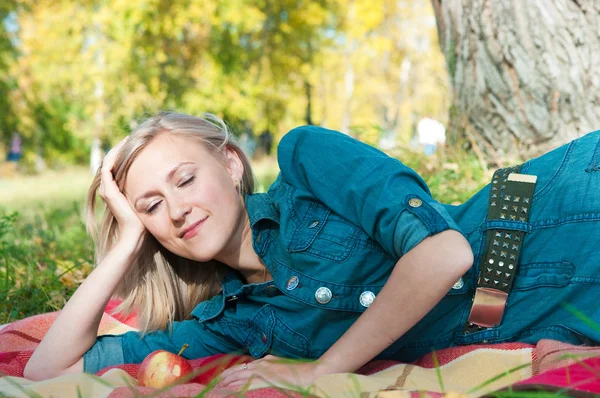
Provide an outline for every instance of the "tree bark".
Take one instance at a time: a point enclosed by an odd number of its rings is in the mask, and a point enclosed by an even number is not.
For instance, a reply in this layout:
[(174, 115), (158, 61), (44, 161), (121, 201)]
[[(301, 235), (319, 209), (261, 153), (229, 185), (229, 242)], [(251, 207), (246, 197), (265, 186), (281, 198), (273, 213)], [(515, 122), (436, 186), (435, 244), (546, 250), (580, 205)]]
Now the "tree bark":
[(600, 75), (597, 70), (600, 63), (600, 0), (432, 0), (437, 23), (440, 46), (446, 57), (453, 93), (453, 106), (451, 110), (449, 132), (467, 136), (489, 155), (519, 154), (526, 156), (536, 155), (600, 127)]

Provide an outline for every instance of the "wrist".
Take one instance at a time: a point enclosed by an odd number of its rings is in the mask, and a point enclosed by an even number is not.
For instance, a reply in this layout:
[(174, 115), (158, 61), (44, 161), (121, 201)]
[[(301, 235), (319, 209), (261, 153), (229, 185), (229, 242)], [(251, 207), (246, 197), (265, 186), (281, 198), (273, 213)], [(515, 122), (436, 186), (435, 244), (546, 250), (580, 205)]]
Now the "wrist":
[(119, 234), (119, 238), (115, 246), (126, 252), (130, 252), (130, 254), (135, 255), (140, 248), (143, 242), (145, 236), (144, 232), (135, 231), (131, 231), (125, 230)]
[(134, 260), (138, 255), (142, 245), (142, 239), (129, 238), (125, 236), (121, 236), (117, 242), (112, 247), (106, 255), (112, 257), (121, 259), (125, 261), (130, 262)]
[(316, 373), (319, 375), (332, 374), (337, 373), (341, 373), (353, 371), (353, 369), (348, 369), (347, 366), (342, 366), (344, 364), (338, 363), (331, 358), (329, 358), (325, 355), (324, 355), (316, 361)]

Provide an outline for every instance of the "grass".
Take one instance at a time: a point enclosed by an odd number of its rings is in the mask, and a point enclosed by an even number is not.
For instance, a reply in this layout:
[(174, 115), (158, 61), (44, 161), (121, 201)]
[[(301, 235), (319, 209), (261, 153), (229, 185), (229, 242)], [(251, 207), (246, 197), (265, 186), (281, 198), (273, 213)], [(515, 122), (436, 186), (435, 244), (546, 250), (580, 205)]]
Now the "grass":
[(6, 179), (0, 178), (0, 209), (7, 211), (16, 210), (27, 213), (63, 205), (65, 203), (83, 200), (92, 177), (87, 168), (73, 168), (61, 171), (49, 171), (39, 175), (29, 176), (16, 176)]

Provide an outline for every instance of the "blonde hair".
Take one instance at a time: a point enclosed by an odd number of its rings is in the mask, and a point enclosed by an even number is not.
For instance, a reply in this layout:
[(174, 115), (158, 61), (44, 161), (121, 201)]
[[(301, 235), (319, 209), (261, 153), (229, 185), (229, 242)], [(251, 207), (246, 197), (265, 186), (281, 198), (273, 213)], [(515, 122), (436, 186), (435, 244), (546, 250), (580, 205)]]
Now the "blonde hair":
[[(138, 256), (115, 291), (115, 295), (123, 300), (114, 312), (130, 313), (135, 310), (138, 314), (142, 333), (159, 329), (164, 329), (174, 321), (187, 319), (197, 304), (214, 296), (220, 291), (220, 283), (227, 269), (226, 265), (214, 260), (202, 263), (186, 259), (169, 252), (153, 237), (148, 233)], [(209, 150), (220, 151), (226, 148), (233, 150), (242, 161), (244, 170), (239, 189), (243, 201), (244, 194), (251, 194), (254, 190), (254, 178), (249, 161), (225, 123), (218, 117), (208, 113), (198, 117), (171, 112), (163, 112), (145, 121), (134, 130), (117, 155), (113, 171), (114, 180), (122, 191), (127, 174), (133, 162), (141, 151), (158, 136), (165, 133), (188, 138), (205, 144)], [(100, 262), (118, 241), (119, 230), (117, 221), (105, 204), (103, 220), (98, 228), (95, 216), (97, 191), (100, 185), (101, 173), (99, 168), (88, 191), (86, 207), (86, 219), (87, 229), (94, 239), (96, 250), (96, 264)]]

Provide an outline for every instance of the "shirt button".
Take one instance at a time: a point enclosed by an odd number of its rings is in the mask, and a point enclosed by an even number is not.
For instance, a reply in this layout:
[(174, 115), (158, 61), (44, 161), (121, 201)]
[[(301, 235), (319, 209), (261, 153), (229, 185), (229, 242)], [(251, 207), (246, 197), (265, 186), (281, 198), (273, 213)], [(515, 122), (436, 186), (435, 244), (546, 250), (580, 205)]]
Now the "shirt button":
[(320, 287), (315, 293), (315, 297), (318, 303), (322, 304), (326, 304), (330, 302), (332, 298), (332, 294), (331, 290), (325, 287)]
[(262, 333), (261, 335), (261, 339), (263, 343), (267, 343), (267, 337), (265, 333)]
[(460, 289), (464, 286), (464, 282), (462, 277), (460, 277), (457, 282), (456, 281), (452, 287), (452, 289), (456, 290)]
[(310, 229), (314, 228), (319, 225), (319, 221), (316, 220), (314, 221), (310, 224), (308, 228)]
[(233, 295), (229, 297), (228, 300), (229, 301), (234, 301), (238, 299), (238, 296), (234, 295)]
[(414, 208), (420, 207), (422, 204), (422, 200), (421, 200), (417, 198), (413, 198), (409, 200), (409, 206), (413, 207)]
[(273, 297), (279, 294), (280, 291), (279, 290), (276, 286), (272, 285), (270, 285), (266, 287), (265, 291), (268, 297)]
[(374, 293), (370, 291), (366, 291), (361, 294), (359, 299), (360, 303), (363, 307), (368, 308), (373, 302), (375, 298), (376, 297)]
[(290, 291), (295, 289), (299, 284), (299, 279), (297, 276), (293, 276), (287, 281), (286, 288), (289, 292)]

